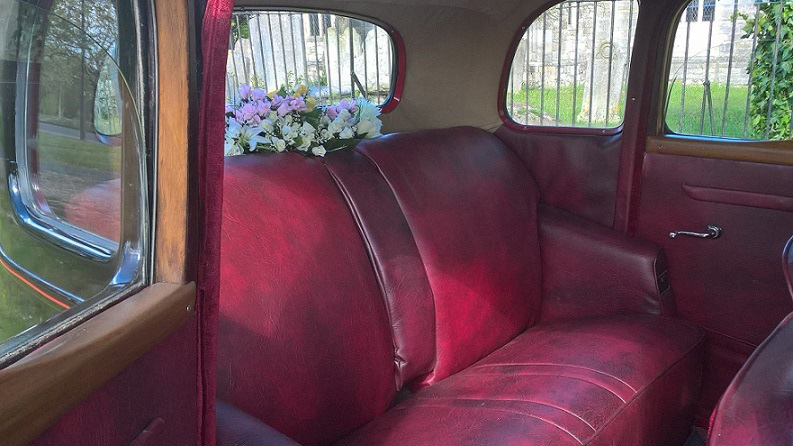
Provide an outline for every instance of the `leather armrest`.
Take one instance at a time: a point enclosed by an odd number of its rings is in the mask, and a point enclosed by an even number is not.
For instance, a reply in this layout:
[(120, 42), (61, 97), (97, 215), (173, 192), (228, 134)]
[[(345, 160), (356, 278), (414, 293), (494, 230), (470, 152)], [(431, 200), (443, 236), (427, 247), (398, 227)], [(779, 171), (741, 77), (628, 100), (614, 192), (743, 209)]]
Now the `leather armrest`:
[(258, 446), (262, 445), (275, 446), (300, 446), (299, 444), (256, 418), (231, 405), (218, 400), (216, 404), (217, 418), (217, 446)]
[(670, 315), (674, 313), (674, 300), (669, 284), (666, 259), (660, 248), (646, 241), (628, 236), (553, 207), (542, 205), (540, 209), (540, 243), (542, 259), (543, 288), (542, 321), (592, 316), (636, 313)]

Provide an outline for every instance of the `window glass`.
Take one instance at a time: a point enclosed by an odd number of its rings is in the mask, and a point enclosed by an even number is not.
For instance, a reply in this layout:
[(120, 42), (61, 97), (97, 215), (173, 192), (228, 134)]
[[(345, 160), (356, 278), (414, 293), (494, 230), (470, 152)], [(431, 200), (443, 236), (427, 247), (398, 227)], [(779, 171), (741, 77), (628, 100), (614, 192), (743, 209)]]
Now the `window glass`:
[(142, 18), (131, 0), (57, 0), (35, 4), (14, 0), (0, 0), (0, 143), (4, 180), (0, 186), (0, 363), (39, 335), (54, 332), (63, 320), (85, 314), (98, 303), (122, 296), (145, 282), (148, 229), (145, 142), (143, 121), (138, 111), (145, 95), (137, 80), (143, 78), (139, 46)]
[(672, 132), (689, 135), (756, 140), (786, 140), (793, 138), (793, 124), (791, 120), (791, 106), (793, 95), (793, 2), (758, 2), (742, 0), (704, 0), (699, 12), (700, 2), (696, 0), (690, 3), (681, 17), (676, 31), (667, 92), (666, 125)]
[(288, 89), (299, 84), (307, 85), (311, 96), (317, 98), (319, 104), (337, 103), (342, 99), (364, 97), (376, 104), (385, 104), (392, 96), (395, 80), (396, 54), (393, 41), (389, 33), (379, 26), (363, 20), (322, 12), (270, 11), (243, 11), (234, 11), (232, 20), (230, 50), (227, 66), (227, 103), (234, 103), (241, 84), (274, 92), (284, 85)]
[(510, 118), (517, 123), (527, 125), (603, 128), (618, 127), (623, 122), (627, 81), (639, 4), (631, 0), (597, 1), (575, 1), (567, 0), (542, 13), (528, 28), (520, 40), (514, 56), (507, 85), (505, 109)]

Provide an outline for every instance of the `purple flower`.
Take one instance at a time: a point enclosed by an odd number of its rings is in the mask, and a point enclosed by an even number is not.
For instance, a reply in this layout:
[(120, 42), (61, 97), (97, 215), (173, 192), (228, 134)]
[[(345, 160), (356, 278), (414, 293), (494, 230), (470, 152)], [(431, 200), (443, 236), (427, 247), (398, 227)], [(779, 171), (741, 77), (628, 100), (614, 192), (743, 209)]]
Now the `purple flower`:
[(246, 121), (247, 120), (251, 119), (256, 113), (256, 108), (251, 104), (246, 104), (242, 107), (242, 111), (243, 117)]
[(225, 107), (225, 113), (227, 114), (233, 112), (234, 112), (235, 108), (232, 105), (228, 104)]
[(270, 103), (268, 102), (259, 102), (256, 107), (256, 109), (257, 113), (261, 116), (263, 116), (269, 113), (270, 111)]
[(252, 90), (251, 90), (250, 86), (244, 84), (239, 87), (239, 94), (241, 99), (246, 100), (248, 99), (251, 94)]
[(303, 97), (298, 97), (292, 101), (292, 106), (294, 110), (303, 111), (305, 111), (306, 107), (306, 103)]
[(335, 119), (338, 115), (338, 110), (336, 106), (327, 106), (325, 110), (326, 113), (331, 120)]
[(291, 110), (289, 105), (287, 101), (282, 101), (277, 110), (278, 115), (282, 117), (289, 113)]
[(258, 101), (262, 101), (266, 99), (267, 98), (267, 94), (264, 90), (258, 89), (254, 89), (252, 93), (253, 97), (254, 100)]

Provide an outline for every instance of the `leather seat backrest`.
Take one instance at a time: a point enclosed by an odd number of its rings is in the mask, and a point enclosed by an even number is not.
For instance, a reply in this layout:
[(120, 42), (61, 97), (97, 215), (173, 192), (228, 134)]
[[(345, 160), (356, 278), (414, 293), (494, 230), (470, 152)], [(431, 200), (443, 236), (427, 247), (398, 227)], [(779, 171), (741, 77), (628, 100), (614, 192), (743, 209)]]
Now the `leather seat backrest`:
[(375, 166), (393, 194), (412, 236), (434, 299), (436, 359), (433, 371), (424, 381), (430, 384), (465, 368), (509, 341), (539, 318), (541, 283), (537, 223), (538, 191), (528, 171), (518, 157), (490, 132), (469, 127), (390, 135), (361, 143), (355, 149)]
[(289, 153), (248, 155), (227, 158), (225, 168), (221, 253), (221, 274), (218, 376), (218, 396), (305, 445), (327, 444), (371, 420), (389, 407), (395, 395), (394, 348), (387, 314), (363, 240), (342, 196), (321, 160)]
[[(755, 351), (740, 370), (722, 397), (712, 416), (708, 440), (708, 446), (787, 446), (793, 444), (793, 313), (787, 316)], [(783, 264), (789, 290), (793, 298), (793, 237), (787, 243), (783, 252)]]

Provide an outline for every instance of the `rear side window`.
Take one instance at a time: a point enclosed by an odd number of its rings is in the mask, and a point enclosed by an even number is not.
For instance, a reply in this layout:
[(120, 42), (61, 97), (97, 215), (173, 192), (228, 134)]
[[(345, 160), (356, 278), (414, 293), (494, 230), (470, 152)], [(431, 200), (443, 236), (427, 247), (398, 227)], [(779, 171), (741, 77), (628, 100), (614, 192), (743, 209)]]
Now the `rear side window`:
[(397, 53), (392, 35), (379, 25), (361, 19), (323, 12), (269, 11), (238, 10), (232, 15), (230, 51), (227, 66), (227, 103), (235, 103), (240, 85), (246, 85), (268, 91), (275, 91), (283, 87), (291, 91), (295, 85), (307, 85), (311, 96), (317, 98), (319, 105), (337, 103), (343, 99), (363, 97), (376, 104), (385, 105), (392, 97), (396, 83)]
[(604, 129), (621, 126), (624, 116), (626, 90), (639, 4), (631, 0), (597, 1), (574, 1), (568, 0), (550, 8), (533, 21), (521, 38), (513, 58), (506, 89), (505, 113), (517, 124), (540, 126), (579, 127)]
[(147, 1), (137, 5), (135, 0), (58, 0), (34, 3), (12, 0), (0, 0), (0, 138), (3, 156), (4, 176), (0, 191), (0, 363), (17, 356), (42, 335), (53, 335), (66, 324), (136, 290), (147, 282), (149, 229), (146, 128), (151, 128), (141, 111), (150, 96), (142, 82), (150, 72), (146, 59)]
[(767, 2), (759, 2), (740, 0), (693, 0), (681, 14), (675, 35), (667, 91), (665, 122), (671, 132), (688, 135), (755, 140), (790, 140), (793, 136), (793, 123), (791, 119), (791, 105), (793, 101), (793, 2), (772, 0)]

